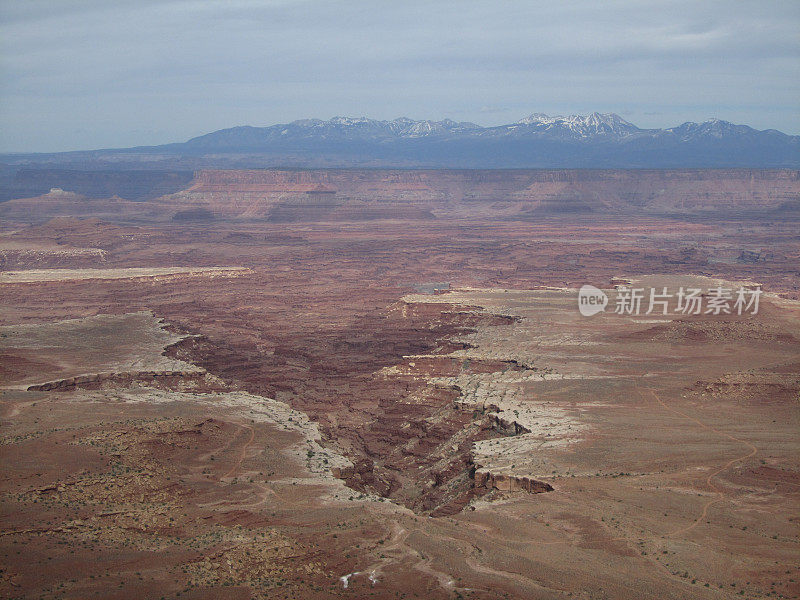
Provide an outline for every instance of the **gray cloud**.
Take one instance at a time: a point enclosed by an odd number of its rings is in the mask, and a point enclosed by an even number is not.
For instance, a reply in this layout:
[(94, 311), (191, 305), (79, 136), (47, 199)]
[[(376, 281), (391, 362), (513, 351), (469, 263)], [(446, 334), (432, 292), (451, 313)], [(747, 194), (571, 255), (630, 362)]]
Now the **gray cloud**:
[(198, 1), (0, 0), (0, 124), (3, 150), (54, 150), (174, 142), (208, 131), (238, 124), (262, 125), (314, 116), (324, 118), (339, 114), (392, 118), (402, 115), (420, 118), (448, 117), (492, 124), (516, 120), (531, 112), (616, 111), (642, 126), (670, 126), (685, 121), (713, 117), (800, 133), (800, 4), (796, 2), (612, 0), (604, 2), (452, 1), (272, 0)]

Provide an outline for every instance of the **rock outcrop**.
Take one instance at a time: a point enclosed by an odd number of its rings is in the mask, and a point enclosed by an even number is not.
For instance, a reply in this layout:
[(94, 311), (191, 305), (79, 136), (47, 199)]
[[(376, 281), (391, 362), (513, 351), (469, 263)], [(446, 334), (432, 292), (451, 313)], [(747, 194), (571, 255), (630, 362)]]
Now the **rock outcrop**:
[(555, 490), (551, 485), (545, 482), (522, 476), (518, 476), (494, 473), (483, 470), (476, 470), (474, 478), (476, 487), (482, 488), (493, 489), (500, 491), (511, 492), (523, 491), (529, 493), (541, 493)]

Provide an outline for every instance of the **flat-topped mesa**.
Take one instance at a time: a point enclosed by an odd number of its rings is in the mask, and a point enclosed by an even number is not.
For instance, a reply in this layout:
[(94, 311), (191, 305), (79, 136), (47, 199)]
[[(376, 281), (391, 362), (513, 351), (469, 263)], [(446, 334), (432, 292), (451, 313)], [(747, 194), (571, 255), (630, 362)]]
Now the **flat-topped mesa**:
[[(0, 218), (39, 223), (60, 215), (101, 216), (104, 221), (201, 223), (221, 219), (295, 221), (430, 220), (434, 218), (443, 222), (474, 220), (522, 221), (581, 216), (603, 218), (625, 214), (639, 217), (649, 215), (751, 216), (757, 214), (770, 218), (799, 218), (800, 171), (747, 169), (620, 170), (562, 169), (469, 170), (396, 169), (236, 170), (198, 170), (183, 178), (165, 177), (171, 185), (157, 186), (143, 196), (125, 186), (125, 176), (100, 186), (99, 191), (76, 196), (85, 190), (82, 179), (64, 178), (62, 171), (20, 170), (20, 180), (0, 193)], [(64, 190), (51, 194), (52, 187)]]
[(188, 191), (217, 192), (289, 192), (315, 194), (313, 193), (336, 193), (336, 188), (330, 185), (332, 175), (325, 171), (293, 171), (271, 170), (201, 170), (196, 172)]
[(186, 189), (209, 191), (243, 191), (312, 192), (321, 189), (347, 193), (402, 189), (446, 192), (463, 192), (472, 197), (502, 190), (512, 191), (523, 190), (533, 184), (560, 183), (596, 183), (653, 185), (674, 183), (683, 186), (688, 183), (713, 182), (741, 182), (745, 184), (757, 182), (780, 182), (795, 186), (800, 179), (800, 171), (789, 169), (578, 169), (393, 169), (323, 169), (291, 170), (273, 168), (269, 169), (202, 169), (195, 172)]

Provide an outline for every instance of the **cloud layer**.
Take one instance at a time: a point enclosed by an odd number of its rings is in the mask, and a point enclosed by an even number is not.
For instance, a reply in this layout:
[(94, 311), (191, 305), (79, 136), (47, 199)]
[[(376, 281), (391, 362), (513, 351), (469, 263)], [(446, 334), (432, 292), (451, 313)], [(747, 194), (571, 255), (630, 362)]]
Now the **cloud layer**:
[(2, 0), (0, 20), (0, 126), (3, 151), (48, 151), (164, 143), (239, 124), (265, 125), (302, 118), (339, 115), (470, 120), (485, 125), (514, 121), (534, 111), (555, 113), (615, 111), (640, 126), (660, 127), (713, 117), (799, 134), (800, 128), (800, 2), (731, 1), (727, 0), (566, 2), (489, 1), (233, 0), (100, 1), (88, 0)]

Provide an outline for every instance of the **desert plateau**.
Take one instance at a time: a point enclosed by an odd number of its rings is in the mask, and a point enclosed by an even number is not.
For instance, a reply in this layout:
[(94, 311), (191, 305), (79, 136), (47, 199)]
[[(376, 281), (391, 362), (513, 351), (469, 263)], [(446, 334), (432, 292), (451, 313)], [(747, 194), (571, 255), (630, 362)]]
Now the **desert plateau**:
[[(179, 598), (670, 599), (797, 598), (800, 593), (798, 557), (800, 346), (800, 172), (785, 169), (651, 170), (199, 170), (188, 175), (138, 172), (137, 193), (126, 193), (132, 177), (99, 172), (74, 177), (53, 169), (19, 176), (51, 190), (0, 202), (0, 449), (4, 471), (0, 491), (0, 595), (7, 598)], [(757, 312), (614, 311), (626, 289), (760, 289)], [(610, 304), (594, 317), (579, 313), (579, 287), (602, 289)]]
[(225, 0), (0, 0), (0, 600), (800, 600), (800, 3), (796, 0), (569, 0)]

